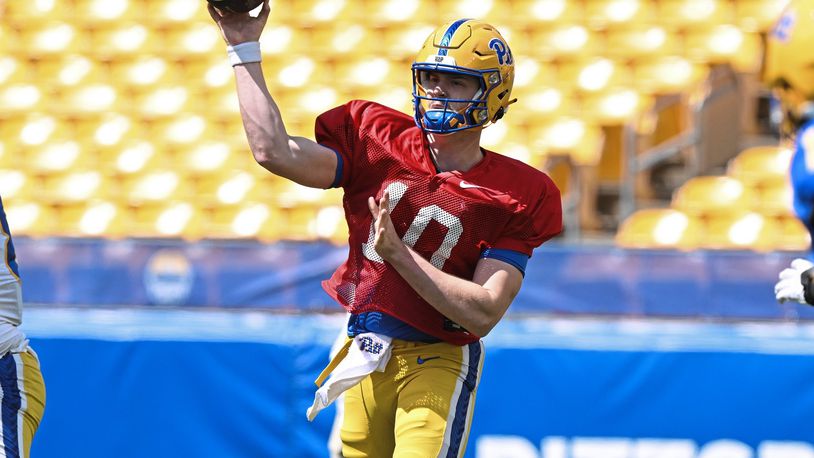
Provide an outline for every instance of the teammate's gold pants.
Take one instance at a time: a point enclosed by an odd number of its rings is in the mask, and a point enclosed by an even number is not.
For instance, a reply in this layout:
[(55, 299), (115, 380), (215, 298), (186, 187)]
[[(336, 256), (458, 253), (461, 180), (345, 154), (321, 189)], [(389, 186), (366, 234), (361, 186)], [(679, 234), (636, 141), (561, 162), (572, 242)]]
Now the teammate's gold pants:
[(456, 346), (445, 343), (425, 344), (393, 339), (392, 354), (384, 372), (374, 372), (345, 392), (344, 419), (340, 434), (343, 444), (342, 451), (344, 458), (377, 457), (418, 458), (441, 457), (462, 457), (466, 447), (483, 360), (483, 346), (480, 341), (465, 346)]
[(33, 438), (43, 416), (45, 403), (45, 387), (40, 368), (39, 360), (33, 350), (29, 349), (22, 352), (9, 352), (0, 359), (0, 387), (2, 391), (0, 398), (0, 425), (0, 437), (7, 458), (29, 458)]

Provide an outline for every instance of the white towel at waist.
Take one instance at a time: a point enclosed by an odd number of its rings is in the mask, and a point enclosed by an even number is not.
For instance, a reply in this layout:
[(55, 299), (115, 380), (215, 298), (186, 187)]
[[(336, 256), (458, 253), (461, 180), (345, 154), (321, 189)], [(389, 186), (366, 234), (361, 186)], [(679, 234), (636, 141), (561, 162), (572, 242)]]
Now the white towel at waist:
[[(366, 376), (375, 371), (384, 371), (391, 354), (391, 337), (373, 333), (362, 333), (348, 340), (316, 380), (316, 385), (320, 388), (316, 391), (313, 404), (306, 412), (308, 420), (312, 421), (321, 410), (333, 403), (340, 394), (358, 383)], [(325, 379), (330, 373), (330, 377), (326, 382)]]

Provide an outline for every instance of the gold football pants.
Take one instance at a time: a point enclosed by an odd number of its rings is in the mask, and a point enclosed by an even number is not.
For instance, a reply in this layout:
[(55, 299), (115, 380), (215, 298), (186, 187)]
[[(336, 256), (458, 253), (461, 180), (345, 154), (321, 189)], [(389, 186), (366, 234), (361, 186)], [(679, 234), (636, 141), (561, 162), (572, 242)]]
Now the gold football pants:
[(344, 458), (391, 458), (463, 457), (466, 447), (483, 360), (483, 346), (480, 341), (462, 346), (457, 346), (446, 343), (425, 344), (394, 339), (392, 343), (392, 354), (384, 372), (374, 372), (344, 393), (344, 419), (340, 433), (343, 445), (342, 450)]

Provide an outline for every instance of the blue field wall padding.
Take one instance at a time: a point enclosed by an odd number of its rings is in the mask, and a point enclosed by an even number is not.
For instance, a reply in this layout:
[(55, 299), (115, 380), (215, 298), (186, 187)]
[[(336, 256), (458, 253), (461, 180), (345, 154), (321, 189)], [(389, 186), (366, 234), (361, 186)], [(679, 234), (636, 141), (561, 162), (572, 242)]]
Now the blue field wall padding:
[[(629, 319), (617, 320), (538, 317), (507, 319), (485, 338), (486, 354), (466, 458), (635, 458), (663, 456), (674, 458), (814, 458), (814, 391), (809, 388), (814, 375), (814, 324), (742, 322), (738, 323)], [(326, 443), (334, 411), (331, 406), (309, 424), (304, 413), (313, 400), (313, 381), (327, 362), (330, 345), (344, 321), (344, 315), (285, 315), (243, 311), (107, 310), (34, 308), (28, 311), (25, 328), (39, 354), (48, 388), (47, 410), (31, 454), (37, 458), (231, 457), (326, 458)]]
[[(87, 306), (127, 305), (244, 308), (261, 308), (285, 312), (316, 311), (335, 312), (341, 310), (322, 289), (321, 284), (347, 256), (347, 247), (321, 243), (280, 242), (276, 244), (208, 242), (191, 243), (137, 240), (105, 241), (82, 239), (51, 239), (37, 240), (22, 238), (15, 241), (19, 255), (24, 297), (29, 303)], [(676, 251), (626, 250), (608, 247), (562, 245), (550, 243), (536, 250), (528, 265), (523, 287), (509, 310), (509, 314), (548, 313), (583, 315), (690, 317), (769, 319), (814, 319), (814, 309), (796, 304), (776, 304), (772, 289), (778, 274), (794, 257), (793, 253), (759, 253), (744, 251), (700, 251), (685, 253)]]

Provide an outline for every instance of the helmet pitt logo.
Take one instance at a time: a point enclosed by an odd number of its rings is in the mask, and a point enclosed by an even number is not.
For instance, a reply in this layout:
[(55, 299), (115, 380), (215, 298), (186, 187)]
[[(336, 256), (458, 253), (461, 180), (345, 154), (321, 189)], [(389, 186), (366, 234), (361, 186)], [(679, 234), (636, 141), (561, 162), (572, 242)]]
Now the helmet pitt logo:
[(497, 38), (493, 38), (488, 44), (489, 48), (495, 51), (500, 65), (513, 65), (513, 58), (510, 50), (508, 46), (501, 40)]

